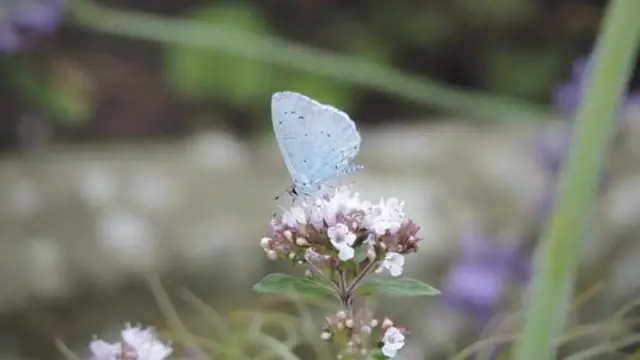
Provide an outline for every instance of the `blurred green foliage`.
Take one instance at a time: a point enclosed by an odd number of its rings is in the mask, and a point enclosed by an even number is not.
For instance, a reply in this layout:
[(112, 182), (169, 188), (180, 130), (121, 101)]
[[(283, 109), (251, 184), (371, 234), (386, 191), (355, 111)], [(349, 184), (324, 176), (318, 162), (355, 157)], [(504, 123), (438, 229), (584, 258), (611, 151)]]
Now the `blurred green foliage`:
[(558, 66), (566, 56), (566, 50), (561, 47), (553, 46), (548, 46), (541, 48), (521, 48), (516, 45), (509, 47), (498, 46), (485, 53), (484, 58), (480, 59), (481, 65), (481, 77), (483, 82), (488, 89), (502, 93), (510, 93), (516, 96), (526, 98), (543, 98), (548, 90), (558, 83), (558, 79), (567, 72)]
[(418, 8), (408, 3), (398, 3), (394, 7), (385, 2), (371, 2), (371, 15), (367, 22), (367, 27), (361, 31), (377, 31), (379, 36), (378, 41), (390, 49), (398, 51), (407, 46), (414, 46), (429, 47), (446, 45), (447, 38), (452, 35), (455, 28), (455, 24), (446, 13), (446, 10), (435, 1), (428, 1)]
[(475, 1), (463, 0), (451, 0), (451, 4), (454, 13), (460, 14), (464, 18), (474, 23), (487, 26), (496, 26), (512, 24), (519, 24), (535, 21), (536, 9), (541, 2), (532, 0), (479, 0)]
[[(227, 104), (242, 111), (247, 130), (266, 129), (265, 112), (271, 92), (286, 89), (298, 91), (345, 110), (355, 118), (377, 122), (391, 111), (399, 116), (422, 115), (416, 108), (394, 103), (372, 105), (364, 89), (380, 90), (386, 80), (388, 85), (384, 92), (397, 98), (415, 102), (431, 110), (460, 116), (509, 119), (514, 117), (514, 110), (526, 111), (527, 103), (500, 104), (502, 99), (492, 98), (489, 92), (546, 104), (554, 87), (567, 77), (573, 59), (588, 52), (601, 15), (601, 7), (586, 2), (527, 0), (454, 0), (446, 2), (434, 0), (418, 0), (391, 2), (328, 2), (316, 0), (263, 1), (192, 1), (169, 5), (152, 2), (121, 1), (114, 12), (91, 0), (78, 0), (70, 11), (73, 27), (49, 47), (50, 58), (62, 57), (74, 62), (74, 36), (84, 36), (96, 48), (117, 56), (127, 47), (116, 40), (124, 35), (138, 42), (166, 37), (174, 40), (159, 44), (163, 57), (163, 71), (156, 76), (163, 77), (173, 94), (194, 106), (205, 104)], [(108, 112), (95, 114), (93, 110), (93, 94), (83, 86), (70, 86), (49, 81), (48, 71), (25, 66), (20, 73), (9, 68), (0, 70), (9, 74), (7, 84), (17, 91), (28, 107), (38, 108), (55, 119), (73, 124), (93, 116), (106, 117), (95, 121), (110, 121)], [(368, 82), (356, 76), (346, 81), (320, 65), (326, 63), (328, 57), (307, 66), (286, 64), (274, 54), (272, 59), (263, 59), (257, 54), (287, 38), (294, 40), (279, 45), (302, 44), (307, 47), (284, 49), (287, 54), (308, 48), (322, 56), (335, 52), (345, 55), (345, 59), (375, 64), (400, 74), (415, 74), (425, 87), (407, 83), (404, 87), (398, 77), (369, 69), (362, 73), (379, 77)], [(149, 14), (147, 25), (164, 17), (157, 12), (171, 13), (170, 22), (228, 28), (229, 34), (242, 33), (265, 39), (265, 49), (252, 51), (248, 49), (231, 50), (217, 38), (210, 43), (222, 45), (201, 46), (203, 39), (181, 44), (179, 33), (152, 37), (157, 28), (144, 30), (144, 22), (131, 24), (139, 14)], [(25, 58), (38, 58), (40, 53), (32, 52), (15, 57), (19, 63)], [(531, 107), (530, 117), (537, 118), (551, 115), (543, 110), (539, 113)], [(99, 81), (89, 87), (100, 92), (102, 85)], [(136, 14), (127, 19), (115, 19), (127, 13)], [(93, 48), (80, 44), (84, 52), (91, 53)], [(149, 62), (147, 57), (126, 61)], [(127, 33), (126, 21), (136, 29)], [(119, 30), (105, 28), (120, 23)], [(212, 119), (221, 117), (198, 114)], [(420, 88), (422, 95), (413, 95)], [(176, 118), (162, 121), (183, 121)]]
[[(168, 80), (182, 96), (196, 100), (208, 100), (214, 98), (223, 98), (234, 105), (240, 106), (260, 101), (269, 97), (271, 89), (254, 85), (258, 84), (273, 83), (277, 78), (276, 69), (271, 65), (260, 61), (219, 53), (211, 50), (185, 45), (167, 45), (165, 51), (165, 72)], [(259, 34), (270, 32), (268, 26), (257, 10), (245, 3), (215, 3), (198, 9), (186, 16), (196, 21), (225, 26), (237, 31)]]
[[(350, 104), (350, 87), (323, 76), (266, 63), (262, 61), (224, 53), (210, 49), (180, 44), (167, 44), (165, 48), (165, 76), (178, 94), (188, 100), (201, 102), (208, 101), (221, 101), (255, 112), (257, 122), (267, 126), (270, 122), (262, 121), (265, 116), (260, 116), (272, 92), (285, 89), (292, 89), (307, 94), (312, 94), (318, 100), (342, 108), (348, 109)], [(212, 3), (199, 8), (185, 16), (201, 23), (227, 27), (232, 31), (242, 32), (259, 36), (273, 32), (259, 10), (246, 3)], [(369, 46), (370, 42), (356, 42), (362, 52), (377, 58), (385, 56), (379, 49)]]
[(56, 65), (43, 70), (27, 59), (19, 57), (3, 59), (0, 65), (0, 74), (5, 81), (16, 89), (26, 103), (30, 104), (36, 111), (49, 116), (58, 121), (69, 124), (79, 124), (89, 119), (92, 109), (92, 103), (89, 97), (89, 79), (77, 68), (72, 64), (58, 61), (51, 63)]

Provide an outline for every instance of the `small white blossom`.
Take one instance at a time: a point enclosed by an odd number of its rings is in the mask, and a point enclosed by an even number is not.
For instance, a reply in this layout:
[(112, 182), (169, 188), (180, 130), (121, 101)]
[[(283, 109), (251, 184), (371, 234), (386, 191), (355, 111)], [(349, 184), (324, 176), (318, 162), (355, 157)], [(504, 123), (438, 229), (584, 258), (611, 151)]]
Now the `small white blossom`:
[(168, 345), (158, 340), (155, 331), (151, 328), (142, 329), (141, 327), (132, 327), (128, 325), (121, 333), (123, 342), (118, 342), (111, 344), (102, 340), (96, 339), (91, 342), (89, 347), (93, 354), (92, 360), (165, 360), (172, 352), (172, 348)]
[(401, 254), (394, 252), (390, 252), (385, 255), (385, 258), (376, 272), (380, 273), (384, 270), (387, 270), (390, 274), (392, 276), (396, 277), (401, 275), (403, 271), (403, 267), (405, 263), (405, 259)]
[(331, 227), (327, 230), (327, 234), (331, 243), (335, 249), (339, 252), (338, 254), (339, 260), (346, 261), (354, 257), (355, 253), (354, 249), (352, 247), (357, 237), (353, 232), (351, 232), (347, 226), (339, 223)]
[(122, 344), (118, 342), (113, 344), (111, 344), (102, 340), (96, 339), (91, 341), (89, 347), (93, 355), (91, 359), (98, 360), (106, 360), (117, 359), (117, 355), (118, 356), (122, 355)]
[(284, 213), (282, 217), (282, 222), (287, 225), (291, 227), (297, 227), (307, 223), (307, 216), (304, 207), (300, 206), (292, 206), (290, 210)]
[(361, 207), (361, 203), (358, 192), (352, 196), (349, 187), (345, 186), (337, 188), (334, 196), (327, 201), (325, 203), (323, 214), (324, 221), (330, 226), (336, 225), (337, 215), (341, 213), (343, 214), (348, 213), (354, 210), (359, 210)]
[(388, 230), (391, 234), (395, 234), (402, 225), (406, 217), (403, 210), (404, 203), (395, 198), (390, 198), (385, 202), (382, 198), (377, 205), (371, 206), (370, 211), (366, 212), (364, 223), (366, 227), (373, 230), (377, 236), (384, 235)]
[(382, 351), (383, 354), (388, 357), (391, 358), (395, 357), (398, 351), (404, 347), (405, 343), (405, 337), (402, 333), (398, 328), (392, 326), (387, 329), (382, 339), (383, 344)]

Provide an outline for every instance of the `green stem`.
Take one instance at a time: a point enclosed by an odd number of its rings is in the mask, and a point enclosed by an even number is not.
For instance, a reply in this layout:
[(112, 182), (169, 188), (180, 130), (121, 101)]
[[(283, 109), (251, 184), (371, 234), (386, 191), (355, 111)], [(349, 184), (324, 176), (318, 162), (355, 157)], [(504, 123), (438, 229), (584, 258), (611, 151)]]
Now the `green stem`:
[(514, 348), (515, 360), (540, 360), (553, 358), (557, 352), (552, 340), (558, 336), (564, 325), (568, 302), (573, 292), (575, 276), (581, 253), (581, 238), (590, 219), (601, 166), (617, 113), (619, 101), (623, 95), (635, 62), (640, 35), (640, 0), (611, 0), (607, 9), (592, 60), (588, 86), (583, 93), (583, 99), (577, 113), (574, 137), (565, 168), (562, 172), (556, 205), (552, 213), (538, 251), (530, 306), (527, 310), (523, 334)]
[(239, 32), (232, 29), (192, 20), (170, 18), (139, 12), (117, 9), (95, 4), (91, 0), (76, 1), (73, 11), (75, 23), (81, 26), (106, 33), (165, 44), (181, 44), (211, 49), (220, 52), (283, 66), (325, 76), (372, 89), (448, 113), (489, 121), (510, 122), (517, 121), (540, 122), (559, 119), (558, 115), (543, 107), (535, 106), (527, 102), (479, 92), (473, 92), (452, 87), (434, 80), (423, 78), (369, 62), (356, 59), (351, 56), (343, 55), (278, 39), (264, 34), (256, 35)]

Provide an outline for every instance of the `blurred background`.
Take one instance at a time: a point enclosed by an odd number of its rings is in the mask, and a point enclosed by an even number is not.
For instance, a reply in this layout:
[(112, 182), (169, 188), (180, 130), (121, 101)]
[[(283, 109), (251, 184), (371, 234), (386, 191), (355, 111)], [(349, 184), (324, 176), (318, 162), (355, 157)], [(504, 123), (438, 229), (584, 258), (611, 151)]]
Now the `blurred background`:
[[(420, 0), (375, 1), (295, 0), (231, 1), (197, 0), (165, 1), (139, 0), (6, 0), (0, 3), (0, 151), (0, 195), (5, 205), (0, 210), (0, 358), (5, 359), (63, 359), (53, 340), (59, 339), (82, 357), (92, 333), (114, 340), (125, 322), (154, 325), (175, 339), (176, 316), (166, 305), (170, 300), (187, 328), (228, 346), (213, 347), (212, 358), (237, 359), (267, 350), (265, 344), (238, 345), (234, 339), (253, 325), (274, 322), (308, 329), (303, 335), (272, 328), (263, 330), (288, 344), (301, 359), (322, 358), (322, 352), (306, 345), (317, 340), (321, 316), (315, 323), (288, 306), (252, 294), (250, 287), (269, 271), (297, 272), (286, 264), (268, 263), (258, 244), (261, 237), (269, 235), (269, 220), (279, 205), (287, 206), (290, 200), (272, 201), (290, 182), (271, 131), (270, 96), (275, 90), (294, 90), (349, 112), (364, 136), (359, 160), (367, 169), (347, 179), (364, 198), (397, 197), (407, 202), (406, 212), (420, 225), (424, 243), (419, 253), (408, 258), (407, 273), (445, 291), (440, 299), (382, 300), (377, 311), (394, 316), (412, 330), (405, 359), (450, 358), (477, 340), (516, 331), (518, 310), (530, 276), (530, 257), (553, 197), (555, 183), (571, 136), (571, 117), (579, 98), (584, 72), (606, 2), (562, 0)], [(617, 133), (603, 171), (597, 214), (588, 233), (569, 332), (591, 326), (598, 329), (569, 339), (562, 350), (570, 354), (596, 342), (613, 341), (632, 333), (640, 286), (640, 248), (636, 240), (640, 216), (640, 98), (631, 79), (628, 96), (622, 100)], [(635, 349), (615, 346), (606, 358), (622, 358)], [(157, 275), (164, 291), (146, 281), (150, 273)], [(492, 347), (486, 357), (493, 358), (507, 346)], [(607, 332), (593, 324), (609, 324)], [(202, 314), (204, 305), (214, 321)]]

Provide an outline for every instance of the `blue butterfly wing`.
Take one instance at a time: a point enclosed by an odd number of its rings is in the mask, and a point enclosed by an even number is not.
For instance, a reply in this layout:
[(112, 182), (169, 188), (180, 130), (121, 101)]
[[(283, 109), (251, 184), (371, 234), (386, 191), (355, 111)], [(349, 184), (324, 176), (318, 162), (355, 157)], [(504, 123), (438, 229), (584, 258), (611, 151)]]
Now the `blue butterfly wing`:
[(304, 136), (305, 130), (308, 126), (309, 122), (307, 118), (301, 115), (310, 111), (309, 103), (302, 97), (295, 93), (285, 92), (277, 92), (272, 97), (272, 119), (274, 131), (277, 143), (286, 166), (294, 182), (303, 182), (307, 180), (308, 168), (307, 152), (312, 143), (308, 136)]
[(310, 189), (319, 184), (335, 177), (356, 171), (363, 167), (352, 163), (360, 148), (361, 138), (355, 124), (347, 114), (331, 106), (322, 104), (301, 94), (290, 92), (276, 92), (272, 98), (272, 118), (275, 136), (285, 163), (294, 182), (294, 186)]
[(308, 170), (311, 178), (320, 181), (325, 181), (336, 176), (342, 175), (348, 171), (353, 160), (360, 150), (361, 138), (354, 123), (347, 114), (331, 106), (317, 103), (311, 126), (311, 131), (317, 143), (315, 149), (313, 166)]

